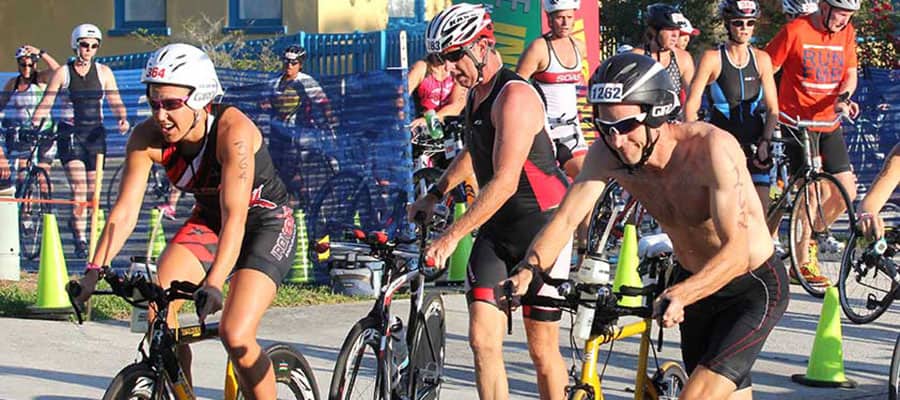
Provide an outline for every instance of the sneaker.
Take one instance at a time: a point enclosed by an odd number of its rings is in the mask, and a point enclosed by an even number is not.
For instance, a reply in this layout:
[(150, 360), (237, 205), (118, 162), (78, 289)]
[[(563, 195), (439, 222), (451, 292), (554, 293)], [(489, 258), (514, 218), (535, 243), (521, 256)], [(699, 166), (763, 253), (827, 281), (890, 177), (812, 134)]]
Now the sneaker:
[(827, 235), (829, 236), (823, 238), (821, 237), (817, 239), (817, 243), (820, 255), (823, 255), (830, 260), (837, 258), (839, 259), (842, 255), (844, 250), (844, 243), (839, 241), (831, 235)]
[(87, 252), (88, 247), (87, 243), (83, 240), (76, 240), (75, 243), (74, 258), (79, 259), (86, 259), (88, 255)]
[[(831, 285), (830, 281), (827, 277), (823, 276), (817, 272), (814, 273), (810, 268), (810, 264), (806, 264), (800, 267), (801, 274), (803, 275), (804, 280), (808, 282), (810, 285), (820, 287), (826, 287)], [(799, 280), (794, 272), (793, 268), (789, 269), (789, 273), (791, 284), (800, 284)]]
[(176, 219), (175, 208), (174, 206), (167, 204), (161, 204), (156, 207), (161, 213), (163, 217), (173, 221)]

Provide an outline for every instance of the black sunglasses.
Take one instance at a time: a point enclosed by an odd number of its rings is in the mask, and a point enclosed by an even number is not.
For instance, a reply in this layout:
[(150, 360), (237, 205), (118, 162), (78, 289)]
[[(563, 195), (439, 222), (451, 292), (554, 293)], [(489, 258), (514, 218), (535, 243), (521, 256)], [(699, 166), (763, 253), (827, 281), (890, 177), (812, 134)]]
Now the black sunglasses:
[(441, 56), (444, 60), (452, 62), (457, 62), (461, 60), (466, 53), (467, 49), (461, 48), (456, 50), (446, 53), (441, 54)]
[(81, 48), (90, 49), (95, 49), (99, 48), (99, 44), (96, 43), (80, 42), (78, 44)]
[(730, 25), (735, 28), (748, 27), (754, 27), (756, 24), (756, 20), (730, 20)]
[(642, 124), (646, 117), (646, 113), (641, 113), (636, 115), (624, 118), (616, 121), (610, 122), (604, 121), (598, 118), (593, 118), (593, 123), (595, 127), (603, 136), (611, 136), (627, 134)]
[(178, 109), (184, 106), (186, 102), (190, 97), (188, 96), (181, 98), (170, 98), (158, 100), (148, 99), (151, 109), (155, 110), (159, 110), (161, 108), (167, 111), (173, 111)]
[(300, 60), (296, 59), (291, 60), (289, 59), (283, 59), (283, 61), (285, 64), (292, 65), (296, 65), (300, 63)]
[(18, 63), (19, 67), (34, 67), (35, 64), (31, 63)]

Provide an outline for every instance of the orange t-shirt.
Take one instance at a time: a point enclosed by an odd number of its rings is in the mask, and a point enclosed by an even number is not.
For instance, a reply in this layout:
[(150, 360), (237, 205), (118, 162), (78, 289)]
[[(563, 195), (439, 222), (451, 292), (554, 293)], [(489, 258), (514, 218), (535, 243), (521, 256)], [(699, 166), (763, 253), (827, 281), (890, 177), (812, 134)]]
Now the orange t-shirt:
[[(836, 119), (834, 106), (841, 83), (847, 76), (847, 70), (859, 66), (856, 51), (856, 33), (851, 23), (838, 33), (827, 33), (815, 29), (810, 16), (804, 16), (787, 23), (764, 49), (771, 56), (773, 67), (781, 66), (783, 72), (778, 93), (779, 111), (793, 118), (823, 121)], [(831, 128), (811, 128), (810, 130), (831, 132), (839, 126), (835, 125)], [(788, 122), (781, 115), (780, 122)]]

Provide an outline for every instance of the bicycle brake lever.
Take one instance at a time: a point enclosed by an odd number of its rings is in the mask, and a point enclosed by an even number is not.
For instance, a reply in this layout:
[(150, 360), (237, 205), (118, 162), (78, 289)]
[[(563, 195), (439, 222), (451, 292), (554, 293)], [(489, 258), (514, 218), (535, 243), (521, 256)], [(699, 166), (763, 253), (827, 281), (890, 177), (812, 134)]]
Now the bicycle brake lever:
[(513, 295), (513, 286), (511, 281), (506, 281), (503, 286), (504, 295), (506, 298), (506, 304), (505, 311), (507, 318), (507, 334), (511, 335), (513, 330), (512, 325), (512, 317)]

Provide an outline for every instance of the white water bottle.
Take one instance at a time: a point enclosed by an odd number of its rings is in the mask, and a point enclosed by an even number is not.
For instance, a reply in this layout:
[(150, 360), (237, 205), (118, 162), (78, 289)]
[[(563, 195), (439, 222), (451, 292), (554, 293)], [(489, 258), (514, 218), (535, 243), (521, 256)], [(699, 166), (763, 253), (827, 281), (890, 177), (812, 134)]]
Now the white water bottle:
[(595, 314), (596, 295), (581, 293), (581, 301), (577, 309), (574, 327), (572, 328), (573, 336), (580, 341), (585, 341), (590, 337)]
[(593, 254), (587, 254), (584, 258), (577, 272), (577, 279), (579, 283), (588, 284), (606, 284), (609, 282), (610, 272), (610, 264), (606, 261)]

